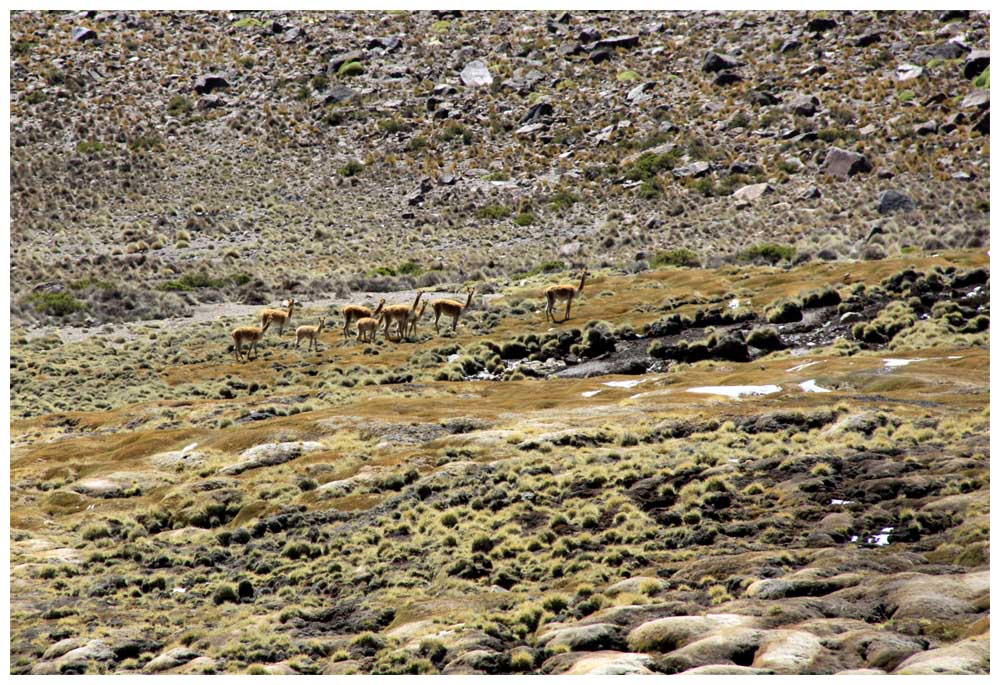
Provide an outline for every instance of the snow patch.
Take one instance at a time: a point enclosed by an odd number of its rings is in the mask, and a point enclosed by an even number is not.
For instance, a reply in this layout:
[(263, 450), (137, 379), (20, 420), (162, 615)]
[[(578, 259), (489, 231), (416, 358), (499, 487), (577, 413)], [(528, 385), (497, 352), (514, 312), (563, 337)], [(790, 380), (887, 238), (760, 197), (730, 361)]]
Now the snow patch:
[(813, 362), (808, 362), (797, 365), (786, 370), (787, 373), (797, 372), (814, 365), (822, 363), (821, 361), (811, 361)]
[(587, 391), (580, 393), (585, 397), (592, 397), (601, 392), (603, 391), (600, 389), (596, 389), (598, 390)]
[(737, 309), (740, 305), (740, 301), (738, 298), (731, 300), (728, 304), (728, 308), (733, 309)]
[(889, 537), (893, 530), (892, 526), (881, 529), (880, 533), (870, 537), (867, 540), (868, 544), (879, 546), (885, 546), (889, 544)]
[(687, 389), (687, 392), (707, 394), (717, 394), (737, 398), (743, 395), (765, 395), (775, 393), (781, 391), (781, 386), (773, 385), (751, 386), (747, 385), (745, 386), (704, 386)]
[(886, 368), (893, 368), (900, 367), (925, 360), (924, 358), (902, 359), (888, 358), (883, 360)]
[(199, 443), (195, 442), (188, 445), (181, 450), (181, 454), (186, 454), (197, 447), (198, 444)]
[(623, 388), (632, 388), (642, 383), (648, 379), (640, 379), (638, 380), (630, 380), (616, 381), (606, 382), (602, 384), (610, 387)]
[(853, 501), (849, 500), (835, 499), (831, 499), (830, 504), (833, 505), (845, 505), (853, 503)]
[(817, 392), (821, 393), (830, 392), (832, 391), (817, 385), (814, 379), (809, 380), (805, 381), (798, 384), (801, 389), (806, 392)]

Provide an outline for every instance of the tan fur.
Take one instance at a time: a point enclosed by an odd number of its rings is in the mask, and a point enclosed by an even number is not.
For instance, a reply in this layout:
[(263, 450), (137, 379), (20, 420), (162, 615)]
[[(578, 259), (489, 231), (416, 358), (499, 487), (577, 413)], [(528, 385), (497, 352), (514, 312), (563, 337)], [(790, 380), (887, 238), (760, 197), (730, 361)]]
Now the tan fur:
[(408, 328), (410, 320), (416, 316), (416, 308), (424, 291), (419, 291), (412, 305), (391, 305), (383, 309), (384, 319), (384, 335), (387, 340), (391, 339), (389, 333), (389, 328), (391, 324), (395, 323), (397, 327), (397, 332), (401, 341)]
[(424, 301), (419, 311), (409, 320), (407, 333), (407, 337), (413, 338), (416, 336), (417, 324), (420, 318), (422, 318), (427, 306), (427, 301)]
[(436, 332), (439, 332), (439, 320), (442, 315), (452, 316), (452, 331), (456, 330), (458, 320), (462, 312), (470, 306), (476, 288), (470, 288), (468, 297), (464, 305), (458, 301), (447, 299), (436, 300), (432, 304), (435, 315), (434, 323)]
[(586, 277), (589, 273), (585, 267), (580, 273), (580, 282), (578, 286), (568, 285), (555, 285), (545, 288), (544, 295), (547, 301), (545, 311), (546, 319), (556, 323), (553, 313), (554, 304), (558, 301), (563, 300), (567, 301), (565, 315), (563, 321), (569, 320), (570, 315), (570, 311), (573, 299), (583, 290)]
[(323, 329), (325, 322), (325, 318), (321, 317), (317, 326), (307, 325), (299, 326), (296, 330), (296, 349), (303, 338), (310, 341), (308, 349), (315, 349), (319, 334)]
[(385, 303), (385, 299), (381, 298), (377, 307), (374, 311), (367, 307), (359, 305), (347, 305), (343, 307), (342, 312), (344, 319), (343, 337), (348, 337), (351, 323), (364, 318), (374, 318), (379, 315)]
[(287, 310), (268, 308), (260, 311), (261, 324), (265, 326), (275, 322), (278, 326), (278, 332), (279, 336), (283, 334), (284, 327), (290, 320), (294, 311), (294, 307), (297, 303), (294, 298), (290, 298), (286, 300), (287, 306)]
[(377, 318), (369, 317), (365, 317), (357, 320), (357, 340), (360, 342), (374, 342), (375, 337), (377, 330), (383, 319), (383, 315), (381, 312)]
[[(238, 327), (231, 332), (231, 336), (234, 342), (234, 352), (238, 361), (250, 361), (250, 353), (255, 353), (259, 341), (270, 324), (270, 320), (262, 327), (249, 327), (251, 326)], [(241, 351), (243, 343), (250, 343), (245, 360), (241, 358)]]

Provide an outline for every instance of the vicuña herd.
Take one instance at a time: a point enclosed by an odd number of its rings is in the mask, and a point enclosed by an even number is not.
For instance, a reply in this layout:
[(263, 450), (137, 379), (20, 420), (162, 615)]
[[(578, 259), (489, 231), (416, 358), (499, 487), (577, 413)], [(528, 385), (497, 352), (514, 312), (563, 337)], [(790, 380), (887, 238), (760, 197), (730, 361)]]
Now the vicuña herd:
[[(417, 326), (427, 307), (426, 301), (417, 309), (424, 291), (418, 291), (412, 303), (385, 306), (385, 299), (381, 298), (375, 310), (359, 305), (345, 305), (341, 311), (344, 318), (342, 333), (346, 343), (352, 322), (357, 326), (356, 339), (360, 342), (374, 342), (381, 325), (385, 339), (396, 342), (416, 336)], [(296, 307), (302, 304), (293, 298), (285, 300), (285, 309), (266, 308), (259, 312), (260, 327), (244, 326), (234, 329), (231, 333), (234, 345), (234, 352), (238, 361), (246, 361), (257, 356), (257, 345), (271, 324), (276, 324), (279, 337), (290, 322)], [(579, 272), (579, 285), (555, 285), (547, 287), (543, 292), (546, 299), (545, 318), (557, 324), (552, 310), (558, 301), (567, 301), (563, 321), (569, 320), (573, 299), (582, 292), (589, 272), (585, 268)], [(451, 330), (455, 331), (460, 317), (472, 304), (475, 288), (470, 286), (465, 302), (449, 299), (434, 300), (431, 304), (434, 314), (434, 330), (440, 334), (440, 318), (451, 317)], [(307, 349), (315, 350), (326, 322), (325, 317), (320, 317), (317, 325), (301, 325), (296, 328), (295, 348), (304, 340), (308, 341)], [(248, 345), (246, 355), (242, 354), (244, 345)]]

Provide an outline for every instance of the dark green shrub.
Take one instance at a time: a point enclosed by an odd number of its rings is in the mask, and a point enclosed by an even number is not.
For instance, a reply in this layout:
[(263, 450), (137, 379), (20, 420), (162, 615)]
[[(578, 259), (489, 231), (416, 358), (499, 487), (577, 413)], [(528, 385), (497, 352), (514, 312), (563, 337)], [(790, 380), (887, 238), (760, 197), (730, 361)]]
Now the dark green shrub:
[(364, 66), (359, 62), (346, 62), (341, 65), (337, 72), (339, 77), (351, 77), (358, 76), (364, 73)]
[(769, 264), (776, 264), (782, 261), (791, 261), (795, 255), (795, 250), (790, 246), (786, 246), (767, 243), (763, 243), (751, 247), (739, 253), (738, 257), (740, 261), (747, 262), (761, 262)]
[(765, 310), (765, 315), (768, 322), (774, 324), (788, 323), (800, 321), (803, 319), (800, 304), (792, 300), (784, 300), (774, 303)]
[(503, 205), (495, 204), (478, 208), (476, 211), (476, 216), (481, 219), (490, 220), (499, 220), (510, 216), (512, 212), (511, 209)]
[(220, 605), (226, 602), (238, 603), (239, 599), (237, 591), (231, 584), (223, 583), (218, 586), (213, 593), (212, 598), (215, 605)]
[(746, 340), (747, 344), (755, 348), (771, 351), (782, 349), (784, 346), (776, 330), (769, 327), (757, 328), (751, 331)]
[(62, 317), (86, 309), (86, 305), (78, 300), (68, 293), (62, 292), (54, 293), (37, 293), (30, 296), (29, 300), (33, 307), (35, 309), (41, 313), (53, 316)]
[(653, 268), (667, 266), (682, 267), (699, 268), (701, 263), (696, 253), (686, 248), (678, 248), (658, 253), (652, 258), (650, 263)]
[(365, 166), (360, 162), (356, 160), (351, 160), (339, 169), (338, 173), (342, 176), (347, 177), (355, 176), (361, 173)]

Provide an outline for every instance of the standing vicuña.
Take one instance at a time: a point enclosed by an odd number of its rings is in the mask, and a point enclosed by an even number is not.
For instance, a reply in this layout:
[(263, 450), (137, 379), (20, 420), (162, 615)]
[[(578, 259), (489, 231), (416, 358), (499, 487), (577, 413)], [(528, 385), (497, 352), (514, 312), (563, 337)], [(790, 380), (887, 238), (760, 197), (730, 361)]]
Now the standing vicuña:
[(279, 336), (283, 334), (283, 327), (290, 321), (296, 304), (301, 304), (290, 297), (286, 302), (287, 310), (269, 308), (261, 310), (260, 314), (261, 324), (266, 326), (273, 322), (277, 324), (278, 328)]
[(407, 337), (412, 338), (416, 337), (417, 323), (423, 315), (427, 305), (427, 301), (424, 301), (419, 311), (412, 317), (410, 319), (408, 323)]
[(383, 309), (384, 321), (384, 335), (387, 340), (391, 339), (389, 335), (389, 328), (392, 323), (397, 324), (397, 330), (400, 341), (407, 331), (411, 319), (416, 317), (416, 308), (424, 291), (418, 291), (414, 302), (408, 306), (404, 304), (387, 306)]
[(238, 361), (244, 361), (241, 357), (242, 344), (246, 343), (250, 343), (245, 360), (249, 361), (251, 353), (256, 353), (257, 349), (257, 344), (270, 324), (270, 320), (261, 327), (257, 327), (245, 326), (234, 329), (231, 334), (234, 342), (234, 352)]
[(436, 332), (439, 332), (439, 320), (442, 315), (452, 316), (452, 331), (456, 330), (458, 320), (463, 311), (470, 306), (475, 291), (474, 287), (469, 289), (467, 301), (464, 305), (456, 300), (447, 299), (435, 300), (432, 304), (435, 315), (434, 323)]
[(373, 311), (367, 307), (359, 305), (347, 305), (343, 307), (342, 312), (344, 320), (343, 336), (346, 338), (349, 334), (349, 329), (352, 322), (365, 318), (371, 318), (378, 317), (385, 303), (385, 298), (381, 298), (377, 308)]
[(365, 317), (357, 320), (357, 340), (360, 342), (374, 342), (375, 336), (379, 325), (381, 324), (384, 314), (380, 313), (378, 318), (369, 317)]
[(296, 349), (302, 339), (309, 339), (309, 345), (306, 349), (315, 349), (319, 334), (323, 329), (325, 322), (325, 318), (320, 316), (318, 326), (306, 325), (299, 326), (296, 330)]
[(586, 277), (589, 273), (585, 267), (580, 273), (580, 281), (579, 286), (567, 285), (555, 285), (545, 288), (544, 292), (547, 302), (545, 311), (546, 319), (556, 323), (553, 313), (553, 309), (556, 302), (562, 300), (567, 300), (566, 309), (563, 321), (569, 320), (572, 301), (575, 296), (583, 290)]

